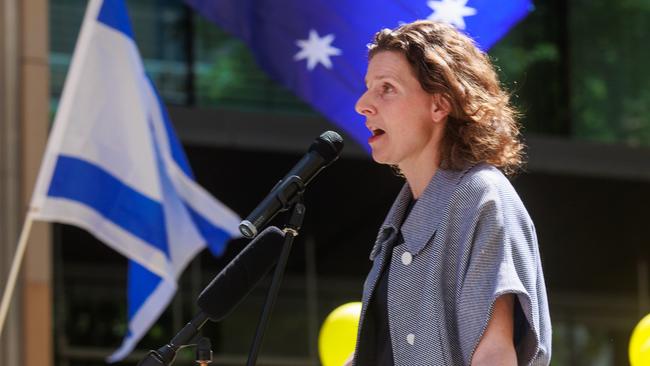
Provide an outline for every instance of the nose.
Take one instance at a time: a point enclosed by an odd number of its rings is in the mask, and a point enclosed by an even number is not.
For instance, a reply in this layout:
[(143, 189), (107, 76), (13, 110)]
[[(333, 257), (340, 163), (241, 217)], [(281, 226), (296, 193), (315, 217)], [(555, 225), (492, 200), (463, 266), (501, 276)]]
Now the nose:
[(368, 90), (356, 101), (355, 108), (356, 112), (367, 117), (375, 114), (376, 110), (370, 100)]

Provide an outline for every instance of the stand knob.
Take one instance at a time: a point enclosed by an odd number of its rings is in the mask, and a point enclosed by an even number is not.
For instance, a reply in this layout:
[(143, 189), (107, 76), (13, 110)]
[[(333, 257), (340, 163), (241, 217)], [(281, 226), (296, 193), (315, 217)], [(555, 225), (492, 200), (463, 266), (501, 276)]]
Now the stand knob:
[(196, 363), (201, 366), (206, 366), (212, 362), (212, 355), (211, 344), (210, 339), (202, 336), (197, 344), (196, 353)]

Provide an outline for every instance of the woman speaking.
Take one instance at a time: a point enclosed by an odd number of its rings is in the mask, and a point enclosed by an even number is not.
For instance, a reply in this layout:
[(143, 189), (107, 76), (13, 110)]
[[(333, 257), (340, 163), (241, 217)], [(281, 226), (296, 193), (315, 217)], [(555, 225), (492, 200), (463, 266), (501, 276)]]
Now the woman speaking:
[(551, 352), (551, 327), (544, 281), (534, 226), (524, 206), (506, 176), (515, 172), (522, 165), (523, 146), (519, 139), (519, 126), (508, 95), (502, 88), (487, 55), (478, 49), (472, 40), (449, 25), (427, 21), (419, 21), (378, 32), (369, 48), (369, 62), (366, 78), (367, 91), (357, 100), (356, 111), (365, 116), (367, 128), (372, 132), (369, 142), (375, 162), (392, 166), (407, 180), (381, 227), (370, 255), (373, 265), (364, 285), (363, 302), (357, 346), (351, 363), (358, 365), (549, 365)]

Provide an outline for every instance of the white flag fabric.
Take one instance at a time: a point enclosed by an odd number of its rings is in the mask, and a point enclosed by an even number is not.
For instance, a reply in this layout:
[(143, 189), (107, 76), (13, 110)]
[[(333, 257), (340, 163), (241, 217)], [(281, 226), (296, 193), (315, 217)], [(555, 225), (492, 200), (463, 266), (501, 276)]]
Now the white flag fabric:
[(192, 258), (206, 246), (216, 255), (222, 252), (228, 239), (239, 235), (237, 228), (241, 218), (196, 184), (184, 153), (170, 123), (165, 108), (145, 70), (135, 42), (124, 0), (91, 0), (88, 5), (32, 199), (30, 213), (35, 219), (71, 224), (84, 228), (106, 244), (129, 258), (128, 332), (120, 349), (108, 359), (116, 362), (128, 354), (165, 309), (176, 290), (176, 280)]

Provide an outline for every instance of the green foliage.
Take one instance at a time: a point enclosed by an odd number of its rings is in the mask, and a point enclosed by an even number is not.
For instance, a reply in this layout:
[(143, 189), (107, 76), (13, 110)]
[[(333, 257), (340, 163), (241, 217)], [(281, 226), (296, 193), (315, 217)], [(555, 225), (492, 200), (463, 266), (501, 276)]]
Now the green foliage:
[(526, 131), (540, 133), (569, 136), (579, 139), (611, 143), (622, 143), (632, 146), (650, 146), (650, 50), (647, 46), (647, 32), (650, 28), (650, 3), (646, 0), (628, 0), (617, 2), (602, 0), (580, 0), (563, 3), (559, 1), (537, 2), (535, 10), (490, 51), (504, 84), (514, 93), (514, 102), (524, 114), (522, 120)]
[(597, 141), (624, 143), (633, 146), (650, 146), (650, 69), (650, 50), (647, 46), (647, 31), (650, 26), (650, 3), (646, 0), (627, 0), (619, 2), (600, 0), (583, 0), (570, 2), (570, 21), (571, 109), (574, 135), (578, 138)]
[(560, 26), (561, 18), (556, 15), (561, 9), (557, 2), (537, 3), (535, 9), (520, 23), (516, 26), (497, 44), (489, 52), (499, 73), (501, 80), (513, 95), (513, 102), (522, 114), (522, 123), (526, 132), (566, 135), (569, 129), (569, 122), (566, 117), (567, 101), (562, 72), (563, 62), (560, 44), (562, 35)]

